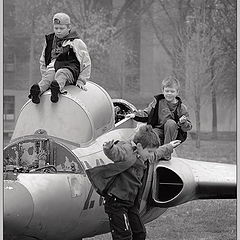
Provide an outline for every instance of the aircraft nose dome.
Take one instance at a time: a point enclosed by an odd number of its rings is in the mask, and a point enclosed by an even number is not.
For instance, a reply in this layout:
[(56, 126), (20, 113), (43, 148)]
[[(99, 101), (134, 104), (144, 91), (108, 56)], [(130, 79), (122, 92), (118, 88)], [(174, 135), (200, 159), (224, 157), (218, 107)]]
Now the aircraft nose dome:
[(3, 201), (4, 209), (4, 218), (3, 222), (4, 226), (4, 231), (10, 232), (13, 233), (23, 233), (30, 221), (33, 213), (33, 206), (34, 208), (33, 201), (31, 195), (27, 189), (20, 183), (18, 182), (8, 181), (4, 181), (4, 203)]

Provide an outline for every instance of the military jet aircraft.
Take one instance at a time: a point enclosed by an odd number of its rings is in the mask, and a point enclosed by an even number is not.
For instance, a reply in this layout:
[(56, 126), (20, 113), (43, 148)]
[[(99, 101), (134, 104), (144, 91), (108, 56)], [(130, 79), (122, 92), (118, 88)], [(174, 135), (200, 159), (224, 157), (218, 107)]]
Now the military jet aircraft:
[[(66, 94), (61, 95), (58, 103), (51, 103), (50, 98), (50, 91), (46, 92), (41, 96), (41, 104), (33, 104), (30, 99), (23, 107), (18, 118), (11, 141), (4, 149), (4, 159), (3, 163), (4, 173), (4, 213), (3, 226), (5, 239), (52, 240), (78, 240), (109, 232), (110, 230), (107, 216), (104, 212), (103, 199), (93, 188), (85, 172), (86, 169), (111, 162), (103, 153), (102, 145), (106, 141), (113, 140), (130, 140), (142, 124), (125, 116), (136, 109), (133, 105), (123, 99), (112, 99), (106, 91), (98, 85), (89, 81), (87, 85), (88, 91), (83, 91), (74, 86), (66, 86)], [(197, 161), (173, 157), (170, 162), (162, 161), (149, 167), (141, 201), (140, 212), (145, 223), (152, 221), (165, 212), (167, 208), (176, 206), (192, 200), (203, 199), (229, 199), (236, 198), (236, 165)]]

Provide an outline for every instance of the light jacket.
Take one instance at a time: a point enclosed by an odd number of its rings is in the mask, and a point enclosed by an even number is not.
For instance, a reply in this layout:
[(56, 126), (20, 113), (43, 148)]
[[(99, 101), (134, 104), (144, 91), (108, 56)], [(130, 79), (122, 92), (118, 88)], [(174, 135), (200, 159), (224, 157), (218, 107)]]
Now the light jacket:
[[(143, 160), (141, 156), (137, 153), (136, 148), (132, 142), (119, 142), (110, 149), (103, 149), (106, 156), (114, 162), (106, 165), (99, 166), (85, 170), (88, 176), (90, 181), (98, 193), (103, 196), (107, 194), (115, 196), (122, 200), (133, 202), (135, 201), (139, 190), (143, 184), (142, 180), (146, 167), (146, 165)], [(172, 153), (173, 149), (172, 144), (167, 144), (158, 148), (153, 156), (148, 161), (152, 163), (158, 161), (163, 157)]]
[[(90, 77), (91, 71), (91, 60), (87, 48), (85, 44), (79, 37), (75, 30), (71, 30), (69, 34), (65, 37), (62, 45), (64, 52), (58, 56), (54, 64), (54, 67), (56, 71), (60, 68), (64, 67), (68, 68), (73, 74), (75, 81), (81, 81), (84, 85)], [(40, 59), (40, 69), (42, 76), (46, 73), (47, 67), (51, 62), (51, 55), (53, 40), (55, 35), (56, 34), (52, 33), (45, 36), (45, 41)], [(70, 55), (71, 63), (67, 62), (63, 63), (64, 59), (68, 59)], [(66, 66), (62, 65), (65, 64)]]

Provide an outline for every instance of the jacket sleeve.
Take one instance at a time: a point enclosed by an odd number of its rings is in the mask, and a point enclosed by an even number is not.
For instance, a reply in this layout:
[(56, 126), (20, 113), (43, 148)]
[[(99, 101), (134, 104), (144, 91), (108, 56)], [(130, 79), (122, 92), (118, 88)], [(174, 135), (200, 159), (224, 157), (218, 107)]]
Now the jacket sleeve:
[(189, 118), (189, 114), (187, 110), (187, 107), (183, 104), (181, 104), (181, 113), (179, 117), (179, 118), (184, 115), (188, 118), (187, 119), (186, 121), (182, 123), (178, 123), (178, 124), (183, 131), (186, 132), (192, 129), (192, 124)]
[(42, 76), (44, 76), (46, 72), (45, 58), (45, 54), (46, 42), (44, 42), (43, 48), (40, 58), (40, 62), (39, 60), (40, 64), (40, 72)]
[(166, 160), (170, 160), (171, 158), (170, 159), (171, 154), (173, 151), (173, 146), (170, 144), (165, 144), (157, 148), (157, 150), (155, 151), (153, 159), (151, 159), (153, 163), (154, 162), (158, 162), (162, 159)]
[(91, 61), (87, 48), (86, 44), (81, 40), (79, 39), (74, 39), (73, 44), (73, 49), (80, 64), (80, 73), (77, 81), (81, 81), (84, 84), (86, 84), (86, 81), (90, 78), (91, 70)]
[(113, 145), (110, 149), (103, 146), (103, 150), (106, 156), (110, 159), (115, 162), (125, 161), (128, 159), (126, 159), (129, 154), (129, 151), (133, 151), (132, 150), (131, 146), (126, 143), (118, 142), (118, 143)]
[(154, 99), (148, 106), (148, 107), (142, 110), (137, 110), (135, 113), (135, 115), (134, 120), (137, 121), (142, 122), (146, 122), (148, 121), (148, 117), (152, 108), (154, 108), (156, 104), (156, 100), (154, 97)]

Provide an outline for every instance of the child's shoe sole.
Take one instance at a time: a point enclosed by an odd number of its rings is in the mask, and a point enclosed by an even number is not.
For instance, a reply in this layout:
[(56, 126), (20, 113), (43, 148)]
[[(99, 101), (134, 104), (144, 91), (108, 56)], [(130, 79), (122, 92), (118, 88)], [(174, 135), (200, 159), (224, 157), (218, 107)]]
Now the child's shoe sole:
[(54, 103), (58, 102), (59, 98), (58, 95), (60, 92), (60, 88), (58, 83), (55, 79), (54, 82), (53, 80), (50, 86), (51, 92), (51, 101)]

